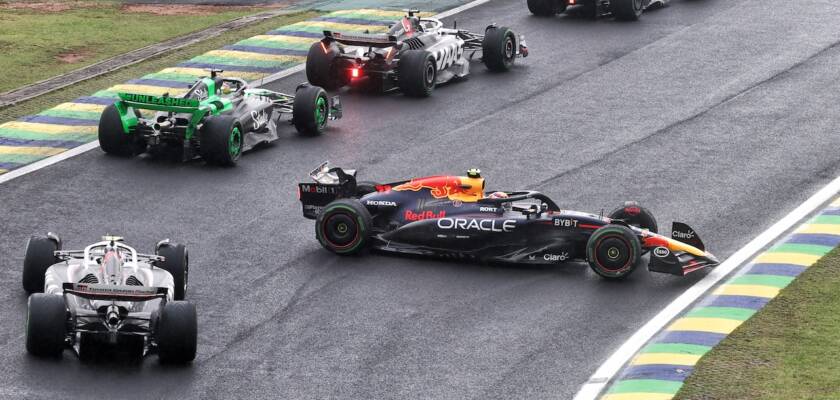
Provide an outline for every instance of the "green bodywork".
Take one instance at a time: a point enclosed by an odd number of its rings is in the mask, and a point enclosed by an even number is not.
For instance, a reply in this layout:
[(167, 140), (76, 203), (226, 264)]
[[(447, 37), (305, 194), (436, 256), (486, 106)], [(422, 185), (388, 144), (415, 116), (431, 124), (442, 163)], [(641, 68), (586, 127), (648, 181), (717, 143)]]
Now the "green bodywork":
[(181, 114), (192, 114), (190, 122), (186, 129), (185, 140), (192, 138), (199, 123), (208, 115), (218, 115), (234, 108), (231, 100), (219, 95), (214, 80), (210, 78), (203, 78), (199, 81), (205, 85), (208, 95), (206, 99), (201, 100), (179, 97), (157, 96), (129, 93), (118, 93), (119, 100), (114, 104), (120, 116), (124, 130), (127, 133), (138, 124), (137, 114), (132, 110), (148, 110)]

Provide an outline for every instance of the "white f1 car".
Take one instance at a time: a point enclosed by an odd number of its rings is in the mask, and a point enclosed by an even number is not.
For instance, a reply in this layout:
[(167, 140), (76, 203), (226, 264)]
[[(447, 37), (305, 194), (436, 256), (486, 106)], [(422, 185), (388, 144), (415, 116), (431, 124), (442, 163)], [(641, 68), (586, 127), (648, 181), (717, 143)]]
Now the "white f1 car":
[(188, 273), (188, 252), (184, 246), (164, 240), (156, 245), (155, 255), (140, 254), (117, 236), (105, 236), (102, 241), (90, 245), (81, 250), (66, 251), (61, 249), (61, 241), (56, 234), (31, 236), (26, 248), (23, 273), (23, 288), (30, 293), (26, 329), (26, 348), (29, 353), (39, 356), (60, 356), (65, 348), (70, 348), (83, 358), (97, 356), (100, 349), (109, 346), (138, 358), (156, 352), (162, 362), (185, 363), (192, 361), (196, 354), (197, 327), (195, 306), (183, 300), (186, 292)]

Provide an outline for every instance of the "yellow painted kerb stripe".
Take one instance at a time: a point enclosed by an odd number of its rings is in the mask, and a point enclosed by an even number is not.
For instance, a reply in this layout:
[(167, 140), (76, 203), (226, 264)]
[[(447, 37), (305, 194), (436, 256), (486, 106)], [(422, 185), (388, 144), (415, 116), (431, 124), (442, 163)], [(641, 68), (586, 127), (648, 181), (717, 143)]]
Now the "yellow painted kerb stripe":
[(832, 224), (807, 224), (797, 229), (796, 233), (824, 234), (835, 235), (840, 235), (840, 225)]
[(770, 253), (764, 253), (755, 259), (755, 263), (766, 263), (789, 264), (799, 265), (806, 267), (814, 264), (821, 256), (810, 254), (779, 252), (772, 252)]
[(205, 54), (209, 56), (224, 57), (228, 58), (243, 59), (266, 61), (289, 62), (305, 62), (306, 58), (305, 56), (275, 55), (229, 50), (213, 50), (206, 53)]
[(280, 42), (287, 43), (306, 45), (319, 41), (319, 39), (315, 38), (299, 37), (284, 35), (258, 35), (253, 37), (253, 39), (264, 41)]
[(714, 295), (728, 295), (749, 296), (769, 298), (772, 298), (779, 294), (780, 288), (770, 286), (758, 285), (725, 284), (715, 290)]
[(0, 169), (0, 174), (4, 174), (5, 173), (9, 171), (5, 169), (4, 169)]
[(601, 398), (601, 400), (669, 400), (673, 398), (673, 394), (659, 393), (647, 393), (640, 392), (636, 393), (616, 393), (608, 394)]
[(159, 96), (168, 93), (172, 96), (179, 96), (185, 93), (188, 89), (187, 87), (183, 88), (172, 88), (144, 85), (126, 84), (120, 84), (112, 87), (106, 90), (113, 92), (134, 93)]
[(831, 204), (831, 206), (836, 207), (840, 207), (840, 197), (836, 198)]
[(374, 25), (352, 24), (332, 22), (322, 21), (302, 21), (291, 25), (289, 27), (299, 26), (316, 28), (341, 32), (344, 31), (356, 31), (360, 32), (369, 31), (372, 33), (388, 32), (388, 26), (382, 25)]
[(57, 154), (68, 150), (63, 148), (41, 147), (17, 146), (0, 146), (0, 154), (21, 155), (28, 155), (49, 156)]
[(59, 110), (75, 111), (86, 112), (94, 112), (98, 113), (103, 111), (106, 106), (98, 104), (76, 103), (63, 103), (53, 108)]
[(700, 355), (685, 354), (677, 353), (647, 353), (638, 355), (629, 363), (632, 365), (666, 364), (669, 365), (682, 365), (691, 366), (696, 364), (701, 357)]
[[(326, 16), (340, 16), (346, 14), (363, 14), (379, 16), (399, 18), (407, 14), (403, 11), (380, 10), (374, 9), (357, 9), (353, 10), (339, 10), (331, 13)], [(421, 13), (416, 15), (420, 16), (424, 13)]]
[(738, 327), (743, 322), (737, 320), (718, 318), (680, 318), (672, 323), (666, 330), (671, 331), (695, 331), (728, 334)]
[[(161, 71), (161, 73), (168, 74), (177, 74), (194, 76), (197, 78), (210, 75), (210, 71), (206, 69), (182, 67), (174, 67), (170, 68), (167, 68)], [(228, 71), (224, 71), (219, 75), (229, 77), (237, 77), (249, 80), (255, 80), (267, 76), (268, 74), (256, 72)]]
[(98, 127), (96, 126), (76, 126), (38, 123), (18, 121), (13, 121), (0, 125), (0, 127), (33, 132), (59, 135), (62, 134), (92, 134), (97, 133)]

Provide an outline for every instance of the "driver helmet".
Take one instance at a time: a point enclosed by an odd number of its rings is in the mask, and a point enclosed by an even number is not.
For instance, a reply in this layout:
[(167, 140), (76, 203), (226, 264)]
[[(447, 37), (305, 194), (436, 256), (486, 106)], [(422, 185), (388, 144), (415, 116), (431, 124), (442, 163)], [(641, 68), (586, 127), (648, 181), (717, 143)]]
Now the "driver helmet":
[(224, 95), (230, 94), (233, 91), (230, 83), (226, 81), (224, 81), (221, 86), (221, 93)]

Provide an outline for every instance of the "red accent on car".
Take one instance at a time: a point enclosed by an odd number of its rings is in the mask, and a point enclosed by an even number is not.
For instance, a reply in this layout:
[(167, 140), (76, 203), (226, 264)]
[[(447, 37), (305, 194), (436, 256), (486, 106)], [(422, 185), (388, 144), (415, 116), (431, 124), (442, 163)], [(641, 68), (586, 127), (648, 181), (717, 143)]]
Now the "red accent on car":
[(391, 190), (391, 186), (389, 185), (376, 185), (375, 187), (378, 193), (379, 192), (386, 192)]
[(625, 207), (624, 210), (625, 213), (632, 216), (638, 215), (641, 211), (639, 207), (635, 206), (631, 206), (629, 207)]
[(404, 220), (409, 221), (418, 221), (427, 219), (431, 219), (444, 218), (446, 215), (446, 211), (442, 210), (436, 213), (430, 210), (417, 212), (410, 210), (406, 210), (404, 214)]
[(656, 236), (647, 236), (649, 237), (644, 237), (643, 242), (643, 247), (647, 248), (658, 247), (662, 247), (669, 248), (668, 240), (662, 237)]
[(352, 68), (351, 71), (351, 77), (354, 78), (359, 78), (361, 75), (361, 70), (358, 68)]
[(321, 41), (320, 44), (325, 54), (328, 54), (328, 51), (323, 41)]
[(597, 229), (601, 227), (602, 226), (587, 224), (580, 224), (579, 227), (585, 229)]

